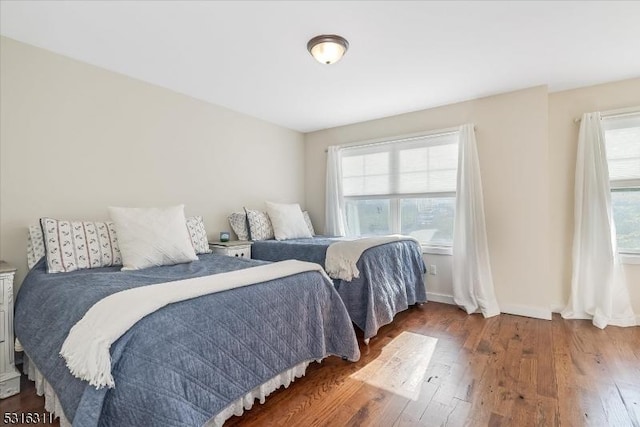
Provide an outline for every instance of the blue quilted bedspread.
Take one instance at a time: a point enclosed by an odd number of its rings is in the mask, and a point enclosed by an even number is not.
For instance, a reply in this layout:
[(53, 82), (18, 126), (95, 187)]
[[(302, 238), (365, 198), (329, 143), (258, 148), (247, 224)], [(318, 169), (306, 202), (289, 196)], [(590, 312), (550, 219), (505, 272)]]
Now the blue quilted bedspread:
[(71, 375), (59, 353), (62, 344), (71, 328), (93, 304), (108, 295), (129, 288), (247, 268), (262, 262), (214, 255), (201, 255), (200, 260), (187, 264), (124, 272), (114, 267), (53, 274), (46, 274), (43, 259), (31, 270), (21, 287), (15, 304), (15, 324), (16, 334), (26, 352), (56, 391), (68, 419), (78, 426), (114, 425), (121, 426), (200, 426), (237, 398), (271, 378), (301, 362), (321, 359), (328, 355), (336, 355), (355, 361), (360, 355), (351, 322), (341, 299), (330, 282), (317, 272), (309, 272), (256, 285), (239, 288), (168, 305), (143, 319), (111, 346), (112, 370), (116, 385), (114, 389), (97, 389)]
[[(403, 240), (374, 247), (365, 251), (356, 265), (361, 275), (350, 282), (334, 279), (335, 286), (343, 300), (352, 320), (364, 333), (365, 339), (375, 336), (379, 328), (391, 322), (396, 313), (407, 309), (409, 305), (427, 301), (424, 274), (426, 270), (420, 245), (413, 240)], [(326, 237), (305, 238), (282, 241), (271, 240), (257, 241), (252, 245), (252, 258), (261, 260), (276, 261), (291, 259), (314, 262), (324, 266), (328, 246), (338, 240)]]

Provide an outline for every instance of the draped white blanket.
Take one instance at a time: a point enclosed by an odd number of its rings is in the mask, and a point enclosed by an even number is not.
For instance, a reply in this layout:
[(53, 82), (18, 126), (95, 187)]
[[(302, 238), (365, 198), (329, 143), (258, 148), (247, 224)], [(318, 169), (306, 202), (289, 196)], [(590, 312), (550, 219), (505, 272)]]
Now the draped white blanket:
[(67, 366), (73, 375), (88, 382), (98, 388), (106, 386), (110, 388), (116, 387), (111, 372), (111, 360), (109, 350), (112, 344), (142, 318), (169, 304), (205, 295), (285, 277), (309, 271), (318, 271), (326, 276), (320, 265), (296, 260), (288, 260), (280, 262), (234, 271), (207, 276), (133, 288), (113, 294), (99, 301), (91, 307), (80, 321), (74, 325), (62, 346), (60, 354), (65, 358)]
[(395, 235), (361, 238), (356, 240), (336, 242), (329, 246), (326, 253), (325, 264), (325, 269), (330, 277), (350, 281), (360, 276), (356, 264), (363, 252), (368, 249), (377, 246), (393, 242), (404, 240), (412, 240), (418, 242), (415, 238), (407, 236)]

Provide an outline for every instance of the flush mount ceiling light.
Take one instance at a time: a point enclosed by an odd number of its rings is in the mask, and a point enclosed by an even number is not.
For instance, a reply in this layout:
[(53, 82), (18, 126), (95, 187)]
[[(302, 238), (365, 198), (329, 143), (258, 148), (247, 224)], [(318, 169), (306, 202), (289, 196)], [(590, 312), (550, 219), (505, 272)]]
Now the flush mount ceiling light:
[(349, 46), (348, 40), (338, 35), (319, 35), (308, 41), (307, 48), (308, 50), (317, 61), (323, 64), (332, 64), (339, 61), (347, 50)]

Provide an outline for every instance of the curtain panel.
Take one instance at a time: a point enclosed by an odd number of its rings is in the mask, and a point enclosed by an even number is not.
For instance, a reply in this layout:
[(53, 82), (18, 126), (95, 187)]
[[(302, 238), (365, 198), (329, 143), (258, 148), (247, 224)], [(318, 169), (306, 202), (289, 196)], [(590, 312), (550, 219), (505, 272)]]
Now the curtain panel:
[(584, 114), (581, 121), (578, 144), (575, 179), (575, 191), (573, 257), (571, 292), (568, 304), (561, 314), (565, 319), (591, 319), (595, 327), (604, 328), (608, 325), (623, 326), (636, 326), (635, 314), (632, 309), (623, 268), (618, 260), (616, 234), (611, 203), (611, 192), (604, 134), (600, 112)]
[(342, 174), (342, 165), (341, 150), (339, 146), (329, 146), (327, 153), (326, 186), (325, 211), (325, 235), (334, 236), (345, 236), (345, 226), (343, 189)]
[(480, 169), (473, 124), (467, 124), (460, 127), (460, 134), (457, 175), (456, 206), (453, 243), (453, 294), (455, 303), (469, 313), (481, 312), (485, 318), (501, 314), (495, 295), (487, 240)]

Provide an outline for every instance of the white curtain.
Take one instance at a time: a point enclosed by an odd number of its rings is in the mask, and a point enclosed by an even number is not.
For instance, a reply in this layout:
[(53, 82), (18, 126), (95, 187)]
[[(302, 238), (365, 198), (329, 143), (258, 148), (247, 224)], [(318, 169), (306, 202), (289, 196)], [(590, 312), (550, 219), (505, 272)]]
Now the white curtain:
[(345, 236), (345, 231), (344, 206), (342, 183), (342, 163), (340, 147), (336, 146), (329, 146), (327, 154), (326, 183), (325, 218), (325, 234), (332, 236)]
[(636, 322), (625, 281), (624, 272), (617, 257), (616, 236), (612, 211), (609, 176), (604, 137), (600, 112), (583, 114), (579, 134), (575, 181), (574, 235), (573, 248), (573, 267), (571, 293), (567, 307), (562, 312), (562, 317), (570, 319), (592, 319), (594, 325), (602, 329), (608, 325), (625, 326), (634, 326)]
[(479, 162), (473, 125), (461, 125), (460, 132), (457, 175), (456, 206), (453, 243), (453, 291), (455, 303), (466, 310), (469, 314), (479, 311), (487, 318), (501, 313), (495, 296), (488, 249)]

